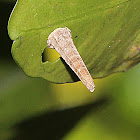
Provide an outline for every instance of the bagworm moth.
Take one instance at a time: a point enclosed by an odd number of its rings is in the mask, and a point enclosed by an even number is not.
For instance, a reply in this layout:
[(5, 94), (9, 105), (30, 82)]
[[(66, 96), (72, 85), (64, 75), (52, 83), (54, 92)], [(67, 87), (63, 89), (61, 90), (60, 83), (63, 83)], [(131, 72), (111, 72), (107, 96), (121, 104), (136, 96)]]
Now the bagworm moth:
[(71, 30), (66, 27), (64, 28), (58, 28), (53, 31), (49, 36), (47, 41), (47, 45), (48, 47), (56, 50), (61, 56), (69, 66), (75, 73), (87, 88), (89, 90), (92, 92), (94, 91), (95, 87), (93, 79), (90, 74), (80, 55), (76, 48), (72, 39), (72, 37)]

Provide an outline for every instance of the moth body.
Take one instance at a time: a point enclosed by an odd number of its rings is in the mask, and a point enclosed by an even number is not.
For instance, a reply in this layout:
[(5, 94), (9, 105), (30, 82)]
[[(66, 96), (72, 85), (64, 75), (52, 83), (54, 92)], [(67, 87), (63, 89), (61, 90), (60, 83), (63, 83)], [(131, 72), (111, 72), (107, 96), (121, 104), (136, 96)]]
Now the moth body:
[(56, 29), (49, 35), (47, 43), (48, 47), (56, 50), (61, 56), (70, 67), (75, 73), (87, 88), (92, 92), (94, 91), (95, 87), (93, 79), (90, 74), (80, 55), (75, 46), (72, 39), (72, 35), (70, 29), (69, 30), (66, 26), (65, 28), (58, 28)]

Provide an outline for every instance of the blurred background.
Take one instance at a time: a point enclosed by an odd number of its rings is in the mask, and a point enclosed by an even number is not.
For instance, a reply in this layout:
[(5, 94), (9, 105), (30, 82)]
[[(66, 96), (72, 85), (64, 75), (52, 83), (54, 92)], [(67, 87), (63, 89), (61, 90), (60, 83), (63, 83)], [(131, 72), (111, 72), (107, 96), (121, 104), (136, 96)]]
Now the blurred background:
[[(102, 79), (95, 80), (96, 90), (94, 93), (90, 93), (82, 83), (80, 82), (65, 84), (54, 84), (39, 78), (31, 78), (25, 75), (19, 66), (14, 61), (11, 55), (11, 50), (12, 42), (8, 36), (7, 27), (9, 16), (15, 4), (15, 0), (0, 0), (0, 75), (0, 140), (71, 140), (119, 140), (140, 140), (140, 65), (136, 66), (127, 72), (114, 74)], [(47, 54), (50, 59), (56, 59), (58, 56), (51, 58), (52, 51)]]

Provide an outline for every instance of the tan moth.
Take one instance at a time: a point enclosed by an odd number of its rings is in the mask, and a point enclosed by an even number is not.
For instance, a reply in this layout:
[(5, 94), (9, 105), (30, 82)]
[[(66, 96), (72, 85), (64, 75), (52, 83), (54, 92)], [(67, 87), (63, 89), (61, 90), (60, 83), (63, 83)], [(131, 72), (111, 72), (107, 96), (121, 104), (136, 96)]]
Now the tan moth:
[(49, 36), (47, 42), (48, 47), (56, 50), (61, 56), (69, 66), (75, 73), (87, 88), (89, 90), (92, 92), (94, 91), (95, 87), (93, 79), (90, 74), (80, 55), (75, 46), (73, 41), (72, 38), (71, 30), (66, 27), (64, 28), (58, 28), (53, 31)]

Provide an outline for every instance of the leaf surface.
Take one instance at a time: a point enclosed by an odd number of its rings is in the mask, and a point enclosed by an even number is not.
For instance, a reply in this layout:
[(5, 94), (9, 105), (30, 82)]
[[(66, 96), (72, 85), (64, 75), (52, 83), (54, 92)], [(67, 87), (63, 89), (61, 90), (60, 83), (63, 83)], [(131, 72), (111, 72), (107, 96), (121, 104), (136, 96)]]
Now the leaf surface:
[(54, 1), (46, 0), (19, 0), (16, 5), (14, 10), (10, 18), (8, 28), (10, 37), (14, 42), (12, 48), (12, 54), (15, 60), (22, 68), (26, 74), (32, 77), (41, 77), (50, 81), (58, 83), (61, 83), (77, 81), (79, 79), (73, 73), (70, 69), (61, 58), (53, 62), (46, 61), (44, 64), (42, 61), (42, 54), (47, 46), (46, 42), (49, 35), (53, 30), (59, 27), (68, 27), (72, 32), (73, 39), (76, 46), (87, 67), (91, 74), (93, 78), (99, 78), (104, 77), (113, 73), (118, 72), (125, 71), (140, 62), (140, 17), (140, 0), (98, 0), (100, 1), (92, 0), (52, 0)]

